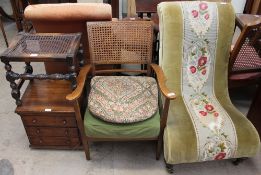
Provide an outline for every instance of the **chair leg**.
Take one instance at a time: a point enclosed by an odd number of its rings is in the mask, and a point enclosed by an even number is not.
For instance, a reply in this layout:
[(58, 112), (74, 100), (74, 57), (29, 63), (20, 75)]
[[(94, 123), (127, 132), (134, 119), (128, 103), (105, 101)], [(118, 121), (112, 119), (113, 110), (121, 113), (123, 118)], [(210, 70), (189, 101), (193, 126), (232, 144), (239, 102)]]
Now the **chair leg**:
[(159, 160), (161, 155), (162, 147), (162, 137), (160, 137), (157, 141), (156, 155), (156, 160)]
[(248, 158), (238, 158), (232, 161), (233, 165), (237, 166), (242, 162)]
[(174, 172), (174, 165), (170, 164), (169, 164), (165, 162), (166, 166), (166, 169), (169, 174), (173, 174)]
[(90, 156), (89, 143), (87, 140), (88, 139), (82, 139), (83, 141), (83, 145), (86, 157), (86, 160), (90, 160)]

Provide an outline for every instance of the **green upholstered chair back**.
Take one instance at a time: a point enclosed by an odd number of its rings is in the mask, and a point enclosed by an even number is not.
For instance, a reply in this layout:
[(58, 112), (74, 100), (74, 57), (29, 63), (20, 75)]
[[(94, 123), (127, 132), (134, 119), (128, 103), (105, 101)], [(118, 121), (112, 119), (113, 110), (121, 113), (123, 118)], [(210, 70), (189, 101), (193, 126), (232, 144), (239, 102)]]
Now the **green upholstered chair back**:
[(259, 137), (254, 127), (232, 104), (229, 98), (227, 87), (227, 80), (228, 64), (230, 47), (234, 30), (235, 20), (234, 10), (230, 3), (216, 2), (192, 1), (194, 2), (163, 2), (158, 7), (158, 12), (160, 20), (160, 64), (167, 78), (167, 86), (176, 93), (177, 99), (170, 104), (170, 108), (168, 120), (164, 135), (164, 153), (166, 161), (172, 164), (242, 157), (249, 157), (255, 155), (259, 148)]

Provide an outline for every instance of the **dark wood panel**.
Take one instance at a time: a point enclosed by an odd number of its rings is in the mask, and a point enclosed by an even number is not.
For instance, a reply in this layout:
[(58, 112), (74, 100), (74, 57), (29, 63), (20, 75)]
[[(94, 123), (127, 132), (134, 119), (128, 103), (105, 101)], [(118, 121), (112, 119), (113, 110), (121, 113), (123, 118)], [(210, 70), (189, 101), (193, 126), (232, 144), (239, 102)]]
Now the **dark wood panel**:
[(115, 18), (119, 18), (119, 0), (103, 0), (104, 3), (108, 3), (111, 4), (112, 8), (112, 17)]
[(56, 116), (58, 117), (48, 116), (22, 116), (22, 120), (25, 126), (45, 126), (62, 127), (77, 127), (76, 121), (75, 118), (69, 117), (64, 117)]
[(28, 136), (38, 136), (55, 137), (79, 137), (78, 129), (76, 128), (59, 128), (41, 127), (26, 127), (26, 131)]
[(174, 0), (136, 0), (136, 12), (139, 13), (143, 12), (144, 13), (150, 12), (152, 13), (156, 13), (157, 11), (157, 5), (161, 2), (172, 1)]
[(249, 14), (251, 13), (252, 8), (254, 1), (255, 0), (247, 0), (246, 3), (244, 10), (244, 13)]

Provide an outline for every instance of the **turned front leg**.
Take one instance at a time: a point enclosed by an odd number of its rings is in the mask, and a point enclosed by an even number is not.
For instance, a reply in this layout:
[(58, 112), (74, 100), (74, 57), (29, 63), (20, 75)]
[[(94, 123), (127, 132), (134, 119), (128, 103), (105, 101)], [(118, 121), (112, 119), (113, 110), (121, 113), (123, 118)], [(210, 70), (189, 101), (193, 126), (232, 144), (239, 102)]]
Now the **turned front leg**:
[(17, 84), (16, 84), (15, 80), (19, 79), (19, 78), (18, 74), (17, 74), (12, 71), (12, 66), (8, 63), (10, 62), (5, 62), (5, 70), (7, 71), (6, 74), (6, 80), (10, 82), (10, 86), (12, 90), (11, 93), (12, 97), (16, 100), (16, 105), (19, 106), (23, 103), (21, 101), (20, 98), (20, 89), (19, 89)]

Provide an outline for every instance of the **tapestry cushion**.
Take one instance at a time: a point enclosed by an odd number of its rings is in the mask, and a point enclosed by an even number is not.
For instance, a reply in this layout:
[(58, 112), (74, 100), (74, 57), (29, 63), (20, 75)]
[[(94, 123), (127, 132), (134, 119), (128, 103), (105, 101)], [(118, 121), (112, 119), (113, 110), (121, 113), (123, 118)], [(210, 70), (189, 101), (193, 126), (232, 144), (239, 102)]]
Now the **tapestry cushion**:
[(115, 123), (130, 123), (139, 122), (147, 119), (151, 117), (155, 114), (158, 109), (158, 92), (157, 83), (155, 79), (151, 77), (124, 76), (94, 76), (91, 81), (91, 89), (88, 101), (88, 107), (91, 113), (95, 116), (105, 121)]

